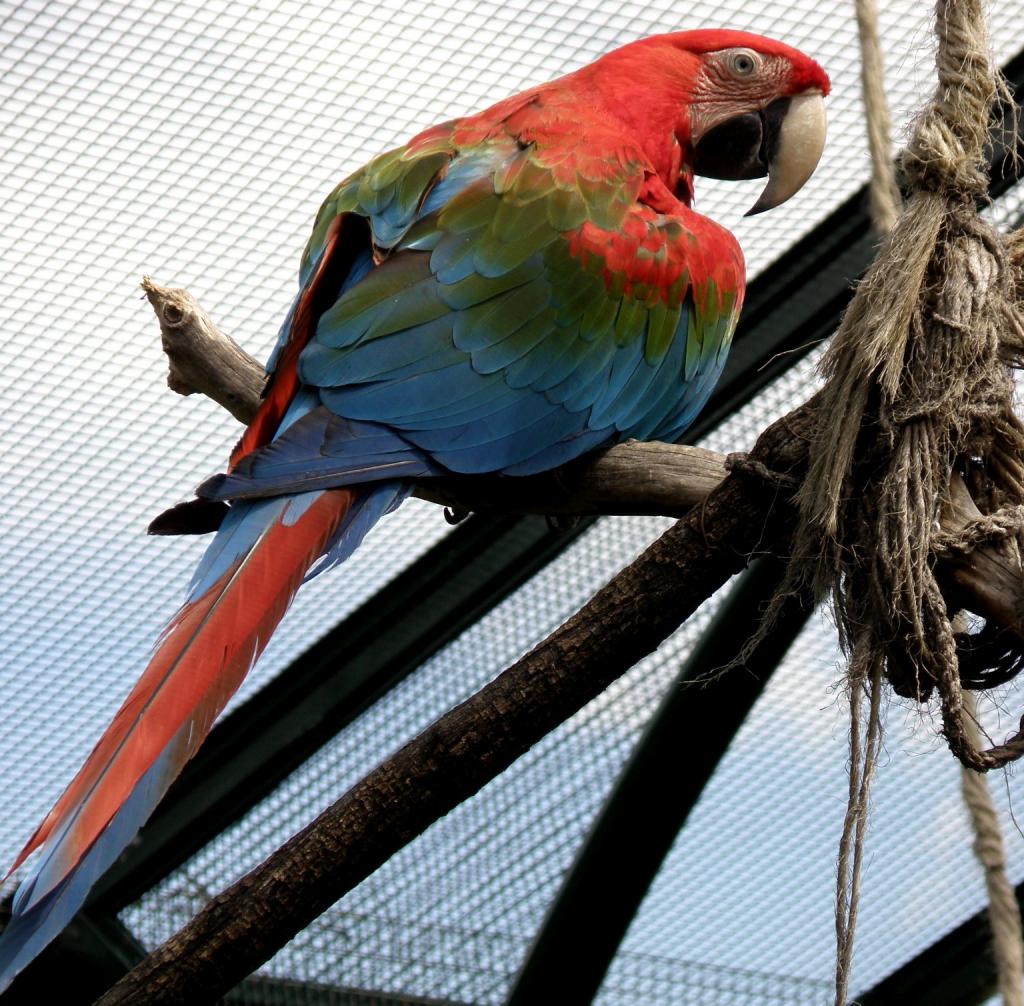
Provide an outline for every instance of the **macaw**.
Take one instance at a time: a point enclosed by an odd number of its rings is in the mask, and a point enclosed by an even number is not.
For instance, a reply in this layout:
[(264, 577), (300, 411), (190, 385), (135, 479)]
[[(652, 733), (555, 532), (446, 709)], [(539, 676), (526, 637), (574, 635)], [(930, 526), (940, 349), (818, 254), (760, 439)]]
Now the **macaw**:
[(153, 532), (216, 531), (182, 606), (159, 638), (151, 662), (85, 763), (15, 861), (12, 872), (37, 848), (42, 852), (14, 895), (12, 918), (0, 940), (0, 990), (67, 924), (99, 877), (135, 835), (248, 672), (304, 580), (346, 559), (377, 520), (400, 504), (415, 482), (452, 473), (521, 476), (542, 472), (627, 438), (677, 440), (701, 409), (721, 372), (742, 303), (745, 279), (742, 252), (730, 232), (692, 209), (694, 174), (727, 179), (768, 178), (751, 214), (776, 206), (799, 190), (815, 168), (824, 145), (828, 77), (817, 63), (786, 44), (734, 30), (698, 30), (651, 37), (620, 47), (574, 73), (499, 102), (482, 112), (435, 126), (372, 161), (339, 184), (320, 209), (300, 265), (299, 288), (269, 363), (265, 397), (221, 474), (201, 484), (194, 499), (154, 521)]

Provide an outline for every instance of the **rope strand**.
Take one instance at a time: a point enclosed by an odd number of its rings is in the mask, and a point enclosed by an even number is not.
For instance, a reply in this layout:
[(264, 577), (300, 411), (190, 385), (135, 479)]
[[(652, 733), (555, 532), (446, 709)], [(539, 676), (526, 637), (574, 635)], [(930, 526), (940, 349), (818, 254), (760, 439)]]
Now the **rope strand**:
[[(986, 777), (972, 769), (961, 767), (961, 790), (975, 835), (973, 850), (983, 870), (988, 898), (988, 911), (992, 934), (993, 949), (997, 967), (999, 989), (1003, 1006), (1024, 1006), (1024, 949), (1020, 908), (1015, 891), (1007, 876), (1003, 841), (998, 815), (993, 804)], [(964, 709), (971, 742), (978, 748), (981, 743), (974, 693), (964, 692)]]
[[(936, 10), (938, 90), (918, 120), (902, 162), (913, 192), (903, 215), (889, 147), (889, 124), (874, 0), (856, 0), (863, 88), (872, 166), (871, 201), (874, 228), (885, 238), (878, 257), (859, 288), (822, 365), (828, 379), (809, 471), (799, 495), (801, 515), (792, 555), (816, 557), (806, 564), (793, 561), (783, 592), (809, 584), (819, 597), (832, 594), (842, 644), (849, 654), (850, 732), (849, 795), (837, 861), (835, 1006), (847, 1003), (871, 783), (881, 742), (880, 699), (884, 675), (899, 694), (923, 701), (938, 689), (948, 744), (965, 766), (963, 787), (978, 834), (976, 850), (985, 870), (1004, 1006), (1022, 1006), (1020, 918), (1004, 872), (1001, 836), (984, 780), (970, 769), (988, 769), (1024, 754), (1024, 729), (1007, 743), (983, 751), (974, 723), (973, 696), (962, 690), (954, 629), (933, 570), (936, 555), (971, 551), (981, 540), (1022, 537), (1024, 430), (1012, 410), (1012, 384), (1002, 357), (1020, 352), (1021, 325), (1005, 243), (974, 211), (988, 189), (984, 158), (993, 103), (1006, 89), (990, 69), (981, 0), (938, 0)], [(990, 458), (984, 514), (956, 536), (937, 533), (937, 516), (958, 458)], [(870, 697), (865, 720), (862, 699)]]
[(890, 232), (900, 213), (902, 202), (893, 167), (891, 147), (891, 124), (884, 88), (883, 60), (877, 23), (877, 10), (874, 0), (857, 0), (856, 13), (861, 59), (861, 81), (867, 128), (867, 135), (872, 168), (869, 186), (872, 224), (878, 234), (884, 236)]

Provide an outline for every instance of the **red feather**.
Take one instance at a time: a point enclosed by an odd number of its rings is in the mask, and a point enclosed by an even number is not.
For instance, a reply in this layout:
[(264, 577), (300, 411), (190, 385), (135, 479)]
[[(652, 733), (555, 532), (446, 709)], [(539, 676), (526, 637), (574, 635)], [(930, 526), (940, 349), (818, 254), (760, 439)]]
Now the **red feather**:
[(298, 388), (297, 364), (299, 355), (314, 331), (315, 321), (314, 301), (326, 276), (341, 229), (342, 217), (336, 217), (330, 224), (325, 235), (323, 252), (313, 274), (302, 293), (294, 315), (288, 338), (259, 408), (230, 456), (228, 470), (232, 471), (242, 457), (271, 440), (276, 433), (279, 425)]
[(293, 524), (275, 520), (251, 547), (202, 596), (184, 605), (165, 630), (153, 658), (86, 762), (10, 868), (12, 873), (70, 815), (75, 815), (69, 848), (69, 867), (86, 851), (182, 726), (188, 723), (187, 739), (169, 767), (168, 783), (201, 744), (222, 708), (244, 679), (291, 602), (310, 566), (317, 560), (352, 503), (354, 492), (342, 489), (323, 492)]

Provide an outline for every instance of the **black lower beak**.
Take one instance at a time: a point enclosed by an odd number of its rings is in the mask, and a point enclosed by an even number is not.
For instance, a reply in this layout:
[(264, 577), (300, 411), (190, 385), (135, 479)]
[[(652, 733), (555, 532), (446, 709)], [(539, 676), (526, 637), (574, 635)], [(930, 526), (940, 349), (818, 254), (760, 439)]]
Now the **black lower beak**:
[(815, 88), (797, 95), (778, 99), (762, 109), (738, 115), (709, 130), (695, 145), (692, 164), (693, 173), (715, 178), (735, 180), (768, 176), (768, 182), (747, 215), (759, 213), (779, 205), (794, 195), (810, 178), (822, 154), (826, 135), (826, 117), (823, 94)]
[(788, 111), (792, 99), (785, 97), (772, 102), (764, 109), (739, 115), (720, 124), (707, 132), (694, 148), (693, 172), (701, 176), (729, 180), (739, 180), (765, 177), (778, 148), (782, 124)]

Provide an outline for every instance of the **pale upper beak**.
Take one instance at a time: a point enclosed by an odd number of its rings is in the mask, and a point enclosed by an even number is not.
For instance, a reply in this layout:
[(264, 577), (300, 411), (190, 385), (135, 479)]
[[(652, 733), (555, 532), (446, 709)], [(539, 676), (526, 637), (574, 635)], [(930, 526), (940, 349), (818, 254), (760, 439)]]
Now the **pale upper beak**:
[(778, 99), (764, 108), (734, 116), (708, 130), (695, 145), (693, 169), (696, 174), (717, 178), (738, 179), (769, 177), (766, 186), (747, 215), (759, 213), (776, 206), (790, 198), (804, 185), (815, 169), (823, 150), (826, 132), (826, 118), (823, 94), (813, 89), (797, 96)]
[(780, 205), (799, 191), (815, 170), (823, 150), (826, 136), (826, 115), (824, 99), (820, 92), (811, 92), (791, 98), (788, 110), (781, 120), (774, 149), (768, 151), (768, 182), (757, 200), (746, 215), (753, 215)]

